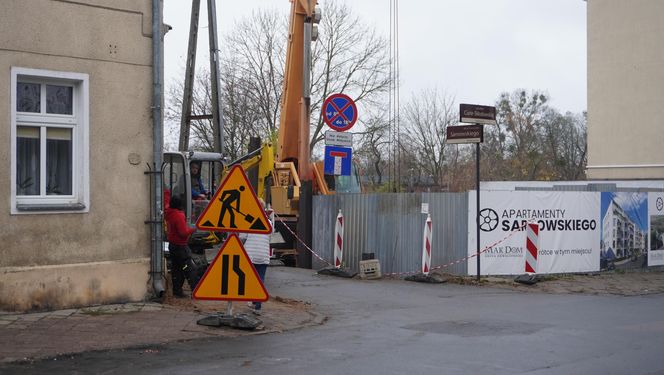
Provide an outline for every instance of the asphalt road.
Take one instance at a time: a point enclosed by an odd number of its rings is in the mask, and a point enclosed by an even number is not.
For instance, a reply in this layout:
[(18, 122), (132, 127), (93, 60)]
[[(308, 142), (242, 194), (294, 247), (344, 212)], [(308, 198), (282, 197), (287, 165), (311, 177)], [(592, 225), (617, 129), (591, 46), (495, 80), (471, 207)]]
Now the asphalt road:
[(269, 268), (267, 278), (267, 287), (271, 294), (313, 302), (317, 311), (330, 317), (326, 324), (283, 333), (227, 338), (216, 338), (116, 351), (95, 352), (0, 368), (0, 372), (48, 374), (70, 373), (139, 374), (488, 374), (664, 374), (664, 299), (662, 294), (629, 297), (564, 294), (525, 293), (487, 287), (446, 284), (424, 284), (395, 280), (352, 280), (316, 275), (313, 271), (289, 268)]

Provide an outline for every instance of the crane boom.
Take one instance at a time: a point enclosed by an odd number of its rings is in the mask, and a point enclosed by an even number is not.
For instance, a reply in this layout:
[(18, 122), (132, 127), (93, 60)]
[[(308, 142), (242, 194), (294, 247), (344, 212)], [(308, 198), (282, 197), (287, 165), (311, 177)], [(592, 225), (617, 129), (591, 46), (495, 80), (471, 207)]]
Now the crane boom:
[(280, 119), (280, 124), (278, 137), (277, 160), (282, 162), (287, 161), (294, 162), (297, 166), (300, 179), (305, 180), (311, 180), (309, 146), (309, 107), (308, 86), (308, 80), (306, 76), (310, 73), (307, 68), (310, 57), (306, 52), (311, 39), (307, 37), (307, 27), (311, 28), (311, 23), (315, 18), (317, 0), (291, 0), (291, 9), (288, 44), (286, 57)]

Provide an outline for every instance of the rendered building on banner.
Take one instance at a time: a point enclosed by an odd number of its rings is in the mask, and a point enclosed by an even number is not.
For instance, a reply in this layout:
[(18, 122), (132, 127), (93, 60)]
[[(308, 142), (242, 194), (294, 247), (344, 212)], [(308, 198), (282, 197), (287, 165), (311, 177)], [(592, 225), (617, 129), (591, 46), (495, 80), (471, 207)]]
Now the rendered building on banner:
[(608, 259), (622, 258), (640, 253), (646, 250), (647, 240), (645, 231), (642, 231), (630, 216), (625, 211), (622, 207), (612, 200), (602, 220), (603, 233), (602, 234), (602, 243), (601, 258)]

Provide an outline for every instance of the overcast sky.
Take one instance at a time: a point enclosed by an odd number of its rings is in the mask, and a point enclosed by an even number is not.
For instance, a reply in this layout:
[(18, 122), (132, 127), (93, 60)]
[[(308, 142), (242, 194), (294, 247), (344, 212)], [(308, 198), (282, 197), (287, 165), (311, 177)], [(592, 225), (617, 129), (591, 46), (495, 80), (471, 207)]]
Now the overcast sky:
[[(549, 94), (552, 106), (563, 112), (570, 111), (578, 113), (587, 109), (586, 88), (586, 3), (580, 0), (412, 0), (399, 2), (399, 47), (401, 87), (401, 103), (407, 101), (412, 93), (428, 88), (436, 88), (456, 98), (457, 103), (493, 105), (501, 92), (523, 88), (543, 90)], [(189, 0), (164, 0), (164, 21), (174, 28), (165, 37), (165, 78), (167, 87), (175, 79), (181, 80), (184, 74), (191, 7)], [(236, 21), (258, 9), (276, 9), (287, 15), (290, 8), (289, 0), (217, 0), (217, 20), (222, 44)], [(390, 0), (356, 0), (346, 2), (360, 18), (388, 38), (390, 27)], [(208, 51), (207, 32), (206, 0), (201, 0), (201, 17), (199, 34), (198, 51)], [(198, 57), (198, 66), (209, 64), (206, 52)], [(324, 15), (325, 0), (318, 0)]]

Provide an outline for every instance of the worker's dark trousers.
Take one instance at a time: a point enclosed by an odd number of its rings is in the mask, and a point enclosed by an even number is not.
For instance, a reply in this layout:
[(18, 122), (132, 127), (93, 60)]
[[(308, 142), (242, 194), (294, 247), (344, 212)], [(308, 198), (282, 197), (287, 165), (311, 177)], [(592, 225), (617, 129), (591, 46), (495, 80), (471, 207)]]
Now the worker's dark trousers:
[(193, 261), (189, 247), (185, 245), (177, 245), (170, 243), (169, 245), (169, 249), (171, 261), (171, 271), (174, 295), (181, 295), (185, 277), (193, 291), (198, 281), (197, 267)]

